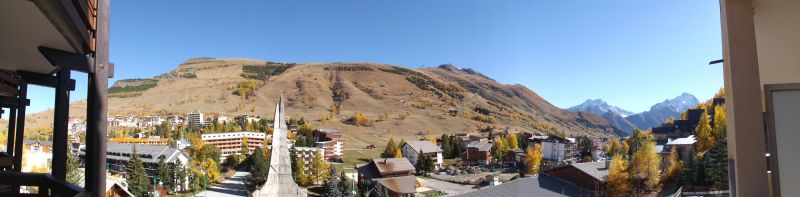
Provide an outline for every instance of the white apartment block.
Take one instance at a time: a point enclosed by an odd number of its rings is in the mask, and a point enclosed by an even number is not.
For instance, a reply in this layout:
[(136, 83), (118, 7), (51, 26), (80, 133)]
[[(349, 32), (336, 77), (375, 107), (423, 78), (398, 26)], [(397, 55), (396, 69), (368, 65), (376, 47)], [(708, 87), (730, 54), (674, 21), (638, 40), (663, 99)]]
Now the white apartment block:
[(430, 157), (435, 160), (435, 169), (438, 170), (442, 168), (443, 162), (443, 156), (442, 154), (443, 150), (436, 145), (428, 141), (407, 141), (402, 147), (402, 152), (403, 156), (409, 160), (413, 165), (416, 165), (420, 154)]
[(264, 141), (268, 136), (264, 133), (258, 132), (230, 132), (228, 133), (220, 133), (202, 134), (201, 139), (204, 143), (211, 144), (218, 148), (222, 151), (222, 159), (223, 159), (232, 154), (241, 153), (242, 149), (242, 144), (245, 139), (247, 140), (248, 147), (251, 153), (255, 150), (256, 147), (263, 147)]

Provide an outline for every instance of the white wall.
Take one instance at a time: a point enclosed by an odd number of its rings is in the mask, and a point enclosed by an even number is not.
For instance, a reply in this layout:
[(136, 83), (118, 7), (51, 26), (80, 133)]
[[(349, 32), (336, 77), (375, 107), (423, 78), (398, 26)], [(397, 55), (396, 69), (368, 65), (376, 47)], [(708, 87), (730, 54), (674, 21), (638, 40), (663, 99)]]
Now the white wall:
[(754, 23), (755, 27), (760, 79), (762, 85), (766, 84), (785, 83), (800, 83), (800, 1), (796, 0), (753, 0), (754, 13)]

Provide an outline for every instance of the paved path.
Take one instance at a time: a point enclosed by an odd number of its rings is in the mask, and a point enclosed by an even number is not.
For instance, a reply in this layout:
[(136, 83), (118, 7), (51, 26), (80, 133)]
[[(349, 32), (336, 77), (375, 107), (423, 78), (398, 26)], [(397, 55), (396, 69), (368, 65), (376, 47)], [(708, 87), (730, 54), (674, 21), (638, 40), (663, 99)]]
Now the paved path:
[(208, 191), (203, 191), (196, 194), (195, 196), (222, 197), (248, 196), (245, 190), (244, 180), (245, 181), (245, 176), (249, 175), (249, 172), (243, 168), (236, 171), (233, 177), (227, 179), (221, 183), (214, 186), (208, 189)]
[(448, 196), (453, 195), (464, 193), (476, 190), (477, 189), (473, 189), (474, 185), (465, 185), (448, 182), (430, 178), (423, 179), (421, 178), (417, 178), (421, 185), (421, 186), (441, 191), (445, 192)]

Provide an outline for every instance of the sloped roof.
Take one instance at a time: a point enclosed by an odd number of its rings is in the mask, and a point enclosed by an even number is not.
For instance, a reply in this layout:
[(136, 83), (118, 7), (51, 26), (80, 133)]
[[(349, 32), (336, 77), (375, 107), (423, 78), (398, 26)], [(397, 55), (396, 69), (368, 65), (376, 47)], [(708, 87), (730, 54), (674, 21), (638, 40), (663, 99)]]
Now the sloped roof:
[(673, 139), (668, 139), (668, 141), (666, 145), (690, 145), (695, 143), (696, 141), (696, 139), (694, 135), (690, 135), (690, 136), (683, 138), (679, 138), (672, 140)]
[(377, 171), (382, 174), (385, 173), (397, 172), (408, 171), (415, 171), (415, 168), (410, 162), (407, 158), (381, 158), (379, 159), (373, 159), (372, 163), (375, 165)]
[(577, 169), (587, 174), (600, 181), (604, 181), (606, 176), (608, 175), (608, 169), (607, 169), (605, 161), (601, 162), (596, 162), (578, 163), (574, 163), (570, 165), (573, 166)]
[(406, 176), (394, 177), (376, 179), (376, 181), (385, 187), (385, 188), (397, 193), (403, 194), (416, 193), (416, 177), (411, 175)]
[(410, 146), (414, 151), (418, 153), (420, 152), (425, 153), (442, 152), (443, 150), (434, 144), (429, 141), (407, 141), (406, 144)]
[(578, 196), (594, 196), (594, 192), (579, 187), (573, 184), (541, 173), (538, 177), (530, 177), (518, 179), (505, 183), (496, 186), (483, 188), (479, 190), (462, 194), (454, 195), (456, 197), (494, 197), (498, 196), (509, 197), (526, 197), (530, 196), (545, 197)]
[(487, 141), (473, 141), (467, 144), (468, 149), (469, 148), (476, 148), (480, 151), (490, 151), (493, 146), (493, 144), (492, 144)]
[[(160, 156), (165, 156), (165, 162), (171, 163), (175, 161), (179, 155), (186, 155), (177, 148), (170, 147), (165, 145), (132, 144), (122, 143), (108, 142), (107, 145), (107, 158), (126, 161), (130, 159), (130, 154), (132, 154), (134, 145), (136, 146), (137, 154), (142, 155), (148, 155), (151, 157), (139, 157), (144, 162), (157, 163)], [(79, 154), (85, 154), (84, 149)], [(125, 154), (123, 155), (116, 155), (118, 154)]]

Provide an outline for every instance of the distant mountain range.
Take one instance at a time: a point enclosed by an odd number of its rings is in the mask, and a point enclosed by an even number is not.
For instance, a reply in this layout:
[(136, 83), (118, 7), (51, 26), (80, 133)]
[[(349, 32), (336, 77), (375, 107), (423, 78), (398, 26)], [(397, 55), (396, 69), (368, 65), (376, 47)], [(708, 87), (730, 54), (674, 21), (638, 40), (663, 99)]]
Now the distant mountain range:
[(610, 105), (600, 99), (588, 100), (581, 104), (573, 107), (567, 109), (574, 112), (589, 112), (601, 117), (619, 128), (629, 135), (634, 128), (645, 130), (662, 124), (666, 120), (671, 117), (678, 118), (683, 111), (696, 106), (699, 102), (696, 97), (688, 93), (684, 93), (672, 99), (667, 99), (660, 103), (654, 105), (647, 111), (636, 114), (618, 107)]

